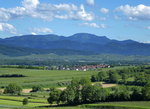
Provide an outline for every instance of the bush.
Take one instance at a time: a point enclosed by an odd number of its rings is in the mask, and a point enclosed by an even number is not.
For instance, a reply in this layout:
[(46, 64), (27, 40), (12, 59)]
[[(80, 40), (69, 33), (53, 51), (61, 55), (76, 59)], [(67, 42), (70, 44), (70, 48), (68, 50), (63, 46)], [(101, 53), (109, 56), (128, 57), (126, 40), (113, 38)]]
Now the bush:
[(2, 74), (4, 75), (0, 75), (0, 78), (5, 78), (18, 77), (27, 77), (21, 74)]
[(56, 102), (58, 105), (60, 101), (60, 97), (61, 91), (59, 90), (54, 88), (54, 89), (50, 91), (49, 98), (46, 100), (51, 104), (54, 102)]
[(150, 100), (150, 82), (149, 82), (143, 87), (142, 94), (143, 94), (144, 100)]
[(98, 75), (92, 75), (91, 78), (91, 82), (95, 82), (98, 81), (97, 76)]
[(12, 83), (8, 85), (4, 90), (4, 94), (9, 94), (7, 93), (12, 94), (20, 94), (22, 90), (21, 86), (20, 86), (16, 84)]
[(31, 93), (32, 92), (43, 91), (43, 88), (40, 86), (33, 86), (32, 89)]
[(24, 98), (22, 102), (23, 105), (27, 105), (28, 103), (28, 98)]

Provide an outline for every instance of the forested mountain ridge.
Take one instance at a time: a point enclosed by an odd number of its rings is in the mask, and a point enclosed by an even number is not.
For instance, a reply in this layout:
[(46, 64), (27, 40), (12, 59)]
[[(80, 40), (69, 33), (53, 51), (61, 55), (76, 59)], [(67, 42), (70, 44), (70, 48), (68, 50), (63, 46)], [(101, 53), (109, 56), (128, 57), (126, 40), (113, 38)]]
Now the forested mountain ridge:
[(44, 35), (28, 35), (9, 37), (11, 38), (0, 39), (0, 53), (6, 55), (12, 54), (15, 52), (14, 56), (15, 55), (17, 56), (21, 55), (40, 54), (47, 54), (52, 53), (60, 55), (61, 54), (66, 55), (77, 55), (75, 54), (82, 55), (102, 54), (111, 54), (130, 55), (150, 55), (150, 45), (145, 43), (141, 43), (136, 41), (130, 40), (126, 40), (122, 41), (114, 40), (110, 39), (105, 36), (98, 36), (93, 34), (85, 33), (78, 33), (71, 36), (66, 37), (64, 36), (60, 36), (52, 34)]

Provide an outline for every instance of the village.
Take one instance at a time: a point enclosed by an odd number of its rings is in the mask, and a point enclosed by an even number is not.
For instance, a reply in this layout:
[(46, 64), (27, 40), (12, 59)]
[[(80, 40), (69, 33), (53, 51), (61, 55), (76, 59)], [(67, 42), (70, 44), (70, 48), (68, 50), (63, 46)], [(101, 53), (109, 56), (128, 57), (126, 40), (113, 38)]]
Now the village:
[(47, 70), (72, 70), (81, 71), (85, 71), (94, 70), (102, 68), (110, 68), (111, 66), (107, 64), (101, 64), (97, 65), (90, 65), (76, 66), (71, 67), (67, 66), (52, 66), (47, 68)]

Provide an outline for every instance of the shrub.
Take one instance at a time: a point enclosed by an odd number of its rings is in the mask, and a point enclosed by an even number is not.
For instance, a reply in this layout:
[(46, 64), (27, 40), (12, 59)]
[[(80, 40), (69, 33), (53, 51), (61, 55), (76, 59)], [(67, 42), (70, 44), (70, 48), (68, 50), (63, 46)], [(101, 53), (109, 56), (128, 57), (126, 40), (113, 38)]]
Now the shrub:
[(32, 92), (43, 91), (43, 88), (40, 86), (33, 86), (32, 89), (31, 93)]
[(54, 89), (50, 91), (49, 98), (46, 100), (51, 104), (54, 102), (56, 102), (58, 105), (60, 101), (60, 97), (61, 91), (59, 90), (54, 88)]
[(18, 77), (27, 77), (21, 74), (2, 74), (4, 75), (0, 75), (0, 78), (5, 78)]
[(14, 83), (12, 83), (8, 85), (4, 90), (4, 94), (8, 94), (6, 93), (13, 94), (20, 94), (22, 90), (21, 86), (18, 85)]
[(28, 103), (28, 98), (24, 98), (22, 102), (23, 105), (27, 105)]

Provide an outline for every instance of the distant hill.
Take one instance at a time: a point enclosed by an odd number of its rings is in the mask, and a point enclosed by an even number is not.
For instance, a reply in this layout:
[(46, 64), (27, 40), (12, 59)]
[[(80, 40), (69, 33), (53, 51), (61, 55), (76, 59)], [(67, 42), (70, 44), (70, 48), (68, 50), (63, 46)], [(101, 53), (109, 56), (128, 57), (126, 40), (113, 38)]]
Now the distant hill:
[(112, 41), (112, 40), (109, 39), (105, 36), (99, 36), (101, 37), (92, 34), (84, 33), (78, 33), (73, 35), (69, 37), (66, 38), (72, 41), (75, 41), (83, 43), (87, 43), (100, 44), (106, 44)]
[(71, 36), (66, 37), (64, 36), (60, 36), (52, 34), (44, 35), (28, 35), (9, 37), (11, 38), (0, 39), (0, 54), (2, 54), (10, 56), (22, 56), (34, 54), (47, 54), (52, 53), (60, 55), (84, 55), (103, 54), (110, 54), (129, 55), (150, 55), (150, 44), (141, 43), (131, 40), (126, 40), (122, 41), (114, 40), (110, 39), (105, 36), (98, 36), (93, 34), (83, 33), (78, 33)]
[(55, 54), (63, 56), (64, 55), (92, 55), (95, 53), (91, 53), (86, 51), (87, 52), (83, 51), (76, 50), (66, 49), (37, 49), (29, 48), (17, 47), (2, 45), (0, 45), (0, 54), (7, 56), (14, 56), (12, 57), (20, 56), (24, 56), (36, 54), (36, 55), (45, 54)]

